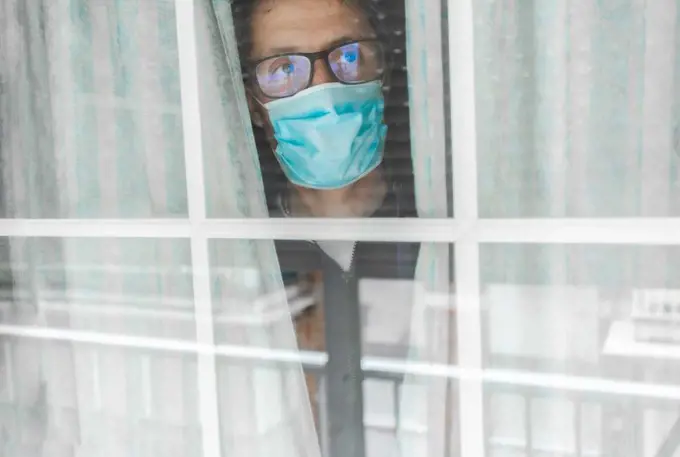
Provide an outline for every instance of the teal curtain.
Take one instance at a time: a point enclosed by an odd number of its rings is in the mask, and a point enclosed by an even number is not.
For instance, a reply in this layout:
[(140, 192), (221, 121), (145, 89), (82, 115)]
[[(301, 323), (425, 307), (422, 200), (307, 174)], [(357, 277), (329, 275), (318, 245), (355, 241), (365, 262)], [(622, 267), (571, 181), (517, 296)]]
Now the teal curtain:
[[(444, 40), (446, 21), (441, 2), (406, 0), (406, 13), (409, 105), (410, 109), (411, 151), (414, 173), (416, 204), (419, 218), (446, 218), (451, 216), (450, 210), (453, 202), (449, 199), (451, 184), (451, 160), (448, 156), (447, 109), (445, 94), (449, 83), (446, 79), (448, 59)], [(452, 275), (452, 250), (449, 244), (422, 243), (416, 267), (412, 302), (408, 360), (417, 364), (453, 364), (455, 356), (454, 348), (450, 343), (455, 337), (455, 324), (453, 320)], [(450, 382), (445, 378), (406, 373), (400, 390), (399, 405), (400, 415), (397, 430), (397, 448), (400, 456), (422, 455), (433, 456), (446, 455), (451, 429), (447, 412), (452, 404)]]
[(487, 217), (665, 217), (678, 215), (677, 179), (678, 154), (674, 144), (678, 115), (678, 4), (672, 0), (653, 2), (621, 0), (570, 2), (484, 0), (475, 3), (475, 45), (479, 166), (480, 215)]
[[(679, 183), (680, 9), (677, 0), (473, 0), (476, 154), (477, 170), (453, 170), (477, 174), (478, 213), (481, 219), (550, 218), (635, 218), (678, 217), (680, 205)], [(527, 368), (511, 359), (531, 360), (533, 369), (563, 374), (603, 375), (602, 343), (607, 334), (602, 319), (629, 319), (631, 290), (637, 288), (680, 288), (676, 249), (664, 246), (480, 244), (479, 261), (483, 364), (485, 368)], [(446, 217), (445, 148), (437, 139), (447, 124), (442, 114), (451, 108), (445, 101), (446, 49), (456, 48), (456, 31), (446, 29), (446, 13), (437, 2), (407, 1), (410, 108), (417, 201), (420, 217)], [(423, 245), (419, 261), (412, 318), (410, 361), (424, 363), (456, 363), (455, 320), (434, 305), (438, 292), (455, 295), (452, 266), (446, 246)], [(447, 442), (452, 456), (457, 454), (457, 413), (446, 417), (445, 403), (456, 411), (456, 384), (407, 375), (402, 396), (400, 435), (401, 455), (444, 455)], [(507, 441), (524, 442), (529, 431), (521, 431), (523, 398), (484, 393), (487, 455), (510, 455), (492, 443)], [(534, 439), (550, 436), (568, 452), (575, 452), (573, 434), (559, 429), (571, 413), (557, 393), (550, 399), (536, 404)], [(618, 454), (617, 443), (604, 442), (600, 432), (609, 420), (598, 406), (589, 405), (583, 412), (583, 452)], [(460, 103), (460, 94), (450, 93), (450, 104)], [(650, 442), (660, 442), (661, 432), (651, 434)]]
[[(678, 173), (680, 158), (677, 141), (680, 88), (680, 9), (676, 0), (510, 1), (475, 1), (475, 50), (479, 211), (482, 218), (637, 218), (677, 217), (680, 200)], [(679, 288), (677, 248), (665, 246), (603, 245), (491, 244), (480, 247), (481, 288), (485, 298), (485, 366), (517, 368), (519, 358), (532, 359), (532, 370), (606, 378), (611, 372), (603, 347), (615, 321), (628, 321), (632, 312), (632, 290)], [(489, 388), (486, 394), (489, 444), (524, 437), (521, 415), (526, 408), (535, 417), (532, 432), (536, 443), (552, 442), (569, 453), (576, 449), (575, 430), (568, 422), (575, 413), (566, 393), (529, 401), (513, 395), (493, 394)], [(650, 408), (642, 425), (633, 425), (625, 441), (613, 442), (603, 431), (613, 419), (605, 404), (591, 404), (581, 412), (582, 452), (618, 455), (654, 455), (668, 428), (668, 414)], [(648, 383), (665, 373), (668, 379), (677, 379), (677, 370), (661, 361), (645, 374)], [(641, 442), (633, 432), (646, 428)]]
[[(7, 0), (0, 5), (0, 114), (5, 216), (17, 218), (90, 219), (187, 219), (188, 213), (175, 0)], [(4, 456), (175, 456), (202, 455), (197, 354), (20, 338), (2, 337), (3, 370), (0, 382), (0, 454)], [(15, 296), (2, 320), (11, 325), (190, 343), (197, 343), (190, 242), (182, 239), (11, 239), (4, 273), (14, 281)], [(191, 159), (205, 162), (206, 204), (209, 217), (267, 217), (260, 171), (243, 91), (229, 2), (225, 0), (195, 1), (203, 149)], [(241, 365), (219, 358), (216, 366), (222, 455), (280, 456), (319, 455), (317, 440), (301, 367), (278, 370)], [(232, 240), (209, 244), (215, 343), (267, 349), (296, 350), (296, 343), (273, 243)]]

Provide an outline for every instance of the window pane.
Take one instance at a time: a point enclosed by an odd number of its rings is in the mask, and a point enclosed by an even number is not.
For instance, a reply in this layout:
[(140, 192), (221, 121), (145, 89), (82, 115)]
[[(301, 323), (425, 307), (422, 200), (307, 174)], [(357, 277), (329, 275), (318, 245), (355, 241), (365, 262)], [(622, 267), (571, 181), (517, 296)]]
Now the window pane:
[[(409, 454), (447, 446), (446, 435), (456, 431), (449, 415), (454, 414), (455, 380), (425, 375), (410, 368), (409, 361), (453, 363), (453, 316), (449, 303), (449, 264), (440, 260), (436, 265), (442, 281), (431, 285), (429, 279), (420, 279), (416, 270), (425, 271), (431, 266), (416, 266), (416, 253), (420, 250), (441, 252), (443, 257), (449, 258), (449, 246), (400, 243), (346, 243), (340, 241), (317, 245), (306, 242), (279, 241), (275, 243), (288, 301), (288, 307), (276, 295), (281, 290), (266, 284), (272, 273), (253, 262), (239, 261), (247, 258), (242, 249), (265, 252), (270, 242), (218, 240), (211, 242), (211, 255), (230, 254), (212, 258), (217, 286), (213, 289), (216, 338), (221, 344), (269, 350), (249, 365), (228, 358), (220, 359), (220, 377), (238, 372), (244, 379), (240, 392), (241, 408), (221, 402), (220, 414), (223, 422), (244, 421), (243, 411), (250, 411), (273, 442), (286, 443), (285, 429), (297, 421), (302, 421), (307, 403), (311, 408), (324, 455), (331, 456), (341, 448), (364, 445), (367, 457), (389, 455), (396, 450)], [(300, 349), (306, 387), (302, 392), (295, 389), (296, 367), (275, 360), (286, 355), (274, 343), (274, 334), (284, 341), (294, 337)], [(287, 406), (262, 394), (273, 386), (286, 392)], [(234, 295), (237, 284), (249, 286), (236, 293), (237, 297), (247, 297), (240, 312), (235, 311), (240, 302)], [(287, 310), (292, 314), (295, 335), (286, 334)], [(235, 385), (220, 381), (219, 396), (225, 396)], [(353, 254), (354, 258), (345, 271), (342, 266), (345, 253)], [(249, 451), (264, 450), (268, 444), (263, 442)]]
[(474, 3), (474, 38), (479, 196), (479, 212), (484, 217), (666, 217), (680, 215), (680, 201), (677, 196), (679, 153), (677, 145), (678, 91), (680, 51), (676, 4), (644, 3), (626, 1), (541, 3), (537, 2), (496, 2), (487, 0)]
[[(489, 420), (487, 445), (493, 448), (506, 447), (551, 455), (653, 455), (672, 435), (669, 431), (678, 419), (680, 364), (678, 359), (677, 276), (676, 247), (664, 246), (580, 245), (498, 245), (482, 245), (480, 252), (484, 365), (486, 369), (485, 398)], [(495, 381), (493, 376), (501, 376), (504, 382)]]
[(188, 240), (65, 238), (4, 239), (2, 252), (6, 312), (10, 320), (25, 309), (40, 313), (42, 323), (51, 328), (141, 337), (166, 338), (195, 341), (191, 259)]
[(0, 339), (0, 426), (2, 456), (35, 456), (41, 448), (53, 456), (75, 451), (89, 455), (195, 455), (201, 452), (201, 421), (199, 417), (198, 357), (196, 352), (176, 349), (196, 346), (196, 320), (192, 292), (192, 271), (187, 241), (183, 240), (48, 238), (3, 238), (0, 244), (3, 335)]
[(179, 65), (174, 1), (147, 1), (90, 2), (83, 0), (34, 1), (29, 4), (12, 0), (4, 5), (3, 24), (9, 45), (4, 47), (1, 55), (3, 79), (0, 141), (3, 157), (2, 195), (7, 213), (2, 216), (43, 218), (68, 217), (136, 218), (185, 216), (187, 212)]

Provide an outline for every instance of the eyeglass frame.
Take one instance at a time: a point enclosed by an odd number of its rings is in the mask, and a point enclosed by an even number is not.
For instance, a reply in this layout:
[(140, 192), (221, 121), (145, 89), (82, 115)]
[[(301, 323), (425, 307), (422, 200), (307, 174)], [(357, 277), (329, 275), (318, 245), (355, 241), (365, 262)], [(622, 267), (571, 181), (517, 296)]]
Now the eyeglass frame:
[[(315, 64), (319, 59), (323, 59), (330, 74), (334, 81), (346, 85), (354, 85), (363, 84), (370, 81), (385, 80), (386, 70), (387, 65), (385, 47), (382, 41), (377, 38), (364, 38), (341, 42), (328, 49), (316, 52), (289, 52), (272, 55), (248, 63), (247, 66), (249, 76), (254, 79), (258, 91), (267, 98), (274, 99), (280, 99), (292, 97), (302, 91), (308, 89), (311, 85), (316, 71)], [(264, 92), (257, 77), (257, 67), (262, 63), (268, 60), (287, 56), (301, 56), (307, 58), (310, 62), (310, 71), (309, 78), (305, 86), (296, 92), (290, 95), (280, 96), (271, 96)], [(347, 45), (362, 42), (373, 42), (377, 44), (377, 48), (383, 65), (382, 74), (377, 78), (365, 81), (347, 82), (340, 80), (334, 72), (328, 59), (330, 54), (340, 48)]]

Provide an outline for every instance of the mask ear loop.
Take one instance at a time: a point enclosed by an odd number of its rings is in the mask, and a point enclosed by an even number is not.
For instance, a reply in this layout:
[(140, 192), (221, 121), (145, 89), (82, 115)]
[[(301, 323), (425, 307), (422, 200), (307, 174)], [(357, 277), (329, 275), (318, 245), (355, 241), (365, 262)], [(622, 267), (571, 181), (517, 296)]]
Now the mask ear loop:
[(265, 104), (260, 101), (257, 97), (254, 91), (250, 87), (246, 87), (245, 90), (248, 95), (258, 104), (262, 107), (266, 109), (266, 108)]

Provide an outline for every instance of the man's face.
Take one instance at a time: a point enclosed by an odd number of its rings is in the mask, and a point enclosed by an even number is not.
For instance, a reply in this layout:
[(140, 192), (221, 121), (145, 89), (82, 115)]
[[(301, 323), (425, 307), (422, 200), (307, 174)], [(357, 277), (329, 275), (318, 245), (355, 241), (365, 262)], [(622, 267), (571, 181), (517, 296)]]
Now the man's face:
[[(261, 0), (255, 10), (251, 25), (252, 43), (250, 59), (254, 61), (282, 53), (309, 52), (324, 51), (342, 42), (377, 37), (365, 15), (351, 4), (353, 0)], [(362, 217), (372, 214), (380, 205), (387, 190), (379, 167), (352, 185), (337, 190), (318, 190), (294, 186), (303, 204), (312, 215), (323, 217)], [(253, 123), (264, 128), (272, 151), (277, 147), (267, 110), (261, 105), (271, 101), (256, 88), (251, 87), (249, 102)], [(335, 81), (323, 59), (315, 61), (314, 73), (311, 86), (329, 83)]]
[[(347, 0), (261, 0), (255, 9), (252, 20), (252, 43), (250, 60), (258, 60), (277, 54), (291, 52), (316, 52), (325, 50), (341, 42), (376, 37), (366, 17)], [(264, 127), (273, 149), (276, 145), (266, 109), (257, 103), (250, 103), (251, 114), (255, 124)], [(315, 64), (312, 86), (335, 81), (323, 60), (319, 59)], [(255, 88), (252, 95), (262, 103), (272, 101)]]

